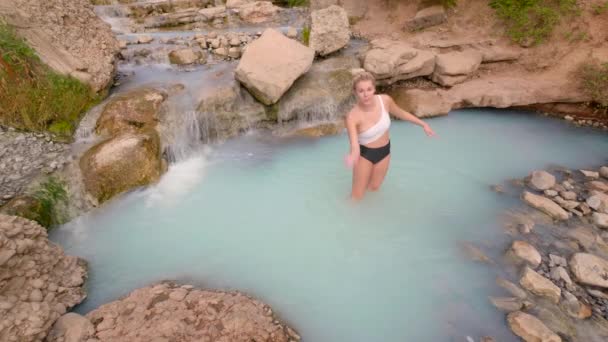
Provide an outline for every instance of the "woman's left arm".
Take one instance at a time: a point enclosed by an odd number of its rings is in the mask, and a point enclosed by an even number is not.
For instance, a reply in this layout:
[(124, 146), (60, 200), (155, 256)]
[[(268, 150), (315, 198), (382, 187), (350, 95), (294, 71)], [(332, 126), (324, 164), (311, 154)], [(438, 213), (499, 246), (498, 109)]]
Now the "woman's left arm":
[(414, 115), (406, 111), (399, 107), (389, 95), (384, 94), (383, 96), (386, 100), (385, 102), (388, 106), (388, 112), (399, 118), (406, 121), (409, 121), (422, 127), (428, 136), (434, 136), (435, 134), (428, 124), (420, 119)]

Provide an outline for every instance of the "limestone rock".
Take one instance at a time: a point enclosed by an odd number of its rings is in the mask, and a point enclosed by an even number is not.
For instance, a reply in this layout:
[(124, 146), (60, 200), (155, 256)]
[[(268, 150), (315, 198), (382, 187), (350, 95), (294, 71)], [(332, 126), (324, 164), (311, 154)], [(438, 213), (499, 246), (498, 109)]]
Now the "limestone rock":
[(333, 5), (339, 5), (339, 1), (337, 0), (310, 0), (309, 3), (309, 7), (311, 11), (314, 11), (326, 8)]
[(561, 292), (560, 288), (558, 287), (549, 280), (528, 267), (525, 267), (523, 274), (520, 280), (520, 284), (525, 288), (536, 295), (541, 296), (548, 297), (553, 303), (558, 303), (560, 298)]
[(521, 299), (513, 297), (500, 298), (494, 297), (489, 297), (490, 300), (494, 306), (503, 311), (510, 312), (521, 310), (523, 306), (523, 302)]
[(280, 9), (270, 1), (255, 1), (248, 3), (250, 2), (244, 4), (239, 7), (239, 15), (242, 20), (249, 23), (259, 23), (266, 22), (273, 19)]
[(341, 7), (333, 5), (323, 9), (311, 12), (311, 28), (309, 42), (309, 46), (322, 56), (324, 56), (339, 50), (347, 45), (350, 39), (350, 32), (348, 19), (346, 11)]
[(534, 268), (538, 267), (542, 260), (541, 256), (534, 246), (524, 241), (514, 241), (509, 251), (509, 253), (519, 260), (527, 263)]
[(195, 50), (191, 48), (187, 48), (183, 49), (175, 50), (169, 53), (169, 60), (172, 64), (183, 65), (196, 64), (194, 63), (203, 64), (206, 62), (207, 56), (204, 52)]
[(599, 212), (606, 213), (608, 213), (608, 194), (602, 193), (594, 193), (596, 194), (592, 194), (588, 199), (587, 197), (586, 203), (589, 207)]
[(139, 186), (147, 185), (158, 180), (162, 171), (162, 164), (160, 156), (160, 140), (156, 131), (150, 130), (142, 133), (125, 133), (118, 135), (91, 148), (81, 158), (80, 165), (86, 190), (94, 196), (100, 202), (107, 200), (115, 195)]
[(436, 60), (436, 66), (432, 78), (433, 81), (446, 86), (451, 86), (457, 83), (464, 81), (471, 73), (475, 72), (481, 63), (482, 59), (482, 54), (475, 50), (467, 50), (469, 51), (457, 52), (453, 52), (437, 55)]
[(526, 203), (535, 208), (558, 220), (566, 220), (569, 218), (569, 214), (562, 208), (552, 200), (542, 196), (536, 195), (526, 191), (524, 191), (523, 195), (523, 199)]
[(211, 7), (202, 9), (198, 12), (206, 21), (210, 21), (216, 18), (226, 17), (226, 7), (228, 6), (214, 6), (216, 7)]
[(46, 229), (35, 222), (24, 218), (0, 214), (0, 290), (0, 341), (40, 341), (47, 335), (53, 324), (63, 313), (66, 308), (70, 308), (81, 302), (86, 296), (83, 285), (87, 276), (86, 262), (76, 257), (66, 256), (61, 248), (48, 240)]
[(598, 213), (593, 213), (592, 216), (594, 224), (596, 225), (600, 228), (608, 228), (608, 214)]
[(472, 107), (485, 107), (504, 108), (516, 106), (524, 106), (533, 104), (562, 102), (566, 103), (590, 101), (589, 97), (578, 90), (570, 83), (566, 81), (560, 82), (542, 79), (501, 76), (488, 76), (482, 78), (471, 80), (454, 86), (448, 89), (434, 89), (428, 90), (403, 88), (394, 90), (403, 98), (404, 109), (420, 117), (427, 117), (445, 115), (453, 109)]
[[(275, 104), (285, 92), (289, 89), (295, 80), (310, 69), (314, 56), (314, 50), (286, 37), (281, 33), (273, 29), (266, 29), (260, 38), (249, 44), (236, 69), (235, 76), (259, 101), (267, 105)], [(277, 46), (281, 46), (282, 53), (278, 54), (275, 50)]]
[(608, 179), (608, 166), (602, 166), (601, 168), (600, 166), (599, 174), (604, 178)]
[(505, 279), (499, 277), (499, 278), (496, 279), (496, 283), (514, 296), (521, 299), (526, 299), (527, 295), (525, 291), (515, 284)]
[(608, 184), (602, 181), (591, 181), (587, 183), (587, 185), (590, 189), (597, 190), (603, 192), (608, 192)]
[(373, 74), (379, 85), (388, 85), (399, 81), (421, 76), (427, 76), (433, 73), (435, 66), (435, 54), (429, 51), (416, 49), (403, 42), (384, 39), (378, 39), (371, 42), (371, 49), (365, 54), (363, 68)]
[(360, 63), (356, 57), (331, 57), (319, 62), (314, 63), (308, 72), (295, 81), (288, 91), (284, 94), (278, 103), (277, 119), (279, 123), (293, 120), (313, 122), (326, 121), (333, 121), (341, 118), (346, 114), (353, 102), (352, 81), (351, 69), (360, 67)]
[(111, 98), (104, 108), (96, 124), (96, 130), (97, 134), (106, 135), (104, 134), (114, 135), (125, 132), (135, 132), (155, 127), (158, 120), (158, 113), (161, 105), (166, 99), (168, 95), (164, 90), (144, 87), (120, 94)]
[(447, 20), (447, 15), (443, 6), (439, 5), (428, 7), (417, 12), (414, 18), (411, 19), (406, 22), (406, 27), (412, 30), (418, 30), (441, 24)]
[(595, 171), (584, 170), (580, 170), (580, 171), (584, 176), (588, 178), (595, 179), (599, 178), (599, 173)]
[(225, 7), (230, 9), (235, 8), (241, 7), (243, 5), (255, 2), (255, 0), (227, 0), (226, 3)]
[(604, 259), (594, 255), (586, 253), (575, 253), (572, 257), (569, 263), (572, 272), (579, 283), (601, 287), (608, 288), (608, 261)]
[[(272, 310), (265, 304), (239, 293), (203, 290), (187, 287), (180, 287), (175, 284), (164, 283), (135, 290), (122, 299), (103, 305), (85, 316), (94, 323), (96, 330), (95, 338), (101, 342), (156, 341), (161, 337), (168, 341), (253, 341), (286, 342), (292, 340), (299, 340), (296, 333), (272, 315)], [(169, 299), (175, 293), (179, 293), (178, 300)]]
[(541, 191), (546, 190), (551, 188), (555, 185), (556, 181), (555, 176), (546, 171), (542, 170), (535, 170), (530, 174), (529, 179), (529, 184), (533, 189)]
[(561, 338), (544, 325), (539, 319), (529, 314), (519, 311), (511, 313), (507, 316), (507, 320), (512, 331), (526, 342), (562, 342)]
[(50, 335), (46, 338), (50, 342), (54, 342), (61, 339), (65, 342), (83, 342), (94, 336), (95, 332), (95, 329), (93, 325), (87, 318), (75, 313), (67, 313), (59, 318), (55, 323)]
[(29, 45), (34, 49), (43, 62), (59, 73), (67, 75), (72, 75), (87, 83), (96, 91), (104, 90), (111, 85), (116, 69), (115, 64), (120, 48), (118, 41), (109, 26), (97, 16), (89, 0), (75, 0), (71, 1), (57, 0), (42, 1), (32, 0), (1, 0), (0, 5), (0, 16), (16, 29), (16, 33), (27, 40)]

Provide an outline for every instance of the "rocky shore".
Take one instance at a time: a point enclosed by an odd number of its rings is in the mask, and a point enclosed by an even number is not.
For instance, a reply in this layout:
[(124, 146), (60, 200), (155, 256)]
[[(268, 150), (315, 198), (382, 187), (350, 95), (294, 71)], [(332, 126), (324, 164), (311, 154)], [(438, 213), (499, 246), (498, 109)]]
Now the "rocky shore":
[[(506, 319), (514, 334), (526, 341), (602, 341), (608, 338), (608, 283), (605, 278), (608, 273), (608, 221), (608, 166), (593, 170), (578, 170), (558, 169), (548, 172), (543, 170), (533, 171), (527, 178), (512, 181), (527, 207), (507, 214), (504, 223), (505, 229), (514, 239), (504, 252), (504, 259), (492, 265), (501, 265), (514, 279), (497, 278), (497, 283), (507, 293), (488, 298), (494, 306), (507, 313)], [(489, 262), (491, 258), (485, 257), (476, 259)]]

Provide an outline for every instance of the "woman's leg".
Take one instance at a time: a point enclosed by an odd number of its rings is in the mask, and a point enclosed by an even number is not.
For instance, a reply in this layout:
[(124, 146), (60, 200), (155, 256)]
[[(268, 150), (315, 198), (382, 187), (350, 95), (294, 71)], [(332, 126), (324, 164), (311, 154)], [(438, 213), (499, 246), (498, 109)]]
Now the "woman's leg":
[(370, 181), (370, 177), (372, 172), (373, 164), (365, 158), (360, 157), (358, 161), (354, 167), (353, 172), (352, 186), (351, 199), (357, 200), (361, 199), (364, 195)]
[(382, 160), (373, 166), (371, 174), (371, 178), (368, 186), (368, 190), (373, 191), (377, 191), (380, 187), (387, 173), (389, 167), (390, 161), (390, 154)]

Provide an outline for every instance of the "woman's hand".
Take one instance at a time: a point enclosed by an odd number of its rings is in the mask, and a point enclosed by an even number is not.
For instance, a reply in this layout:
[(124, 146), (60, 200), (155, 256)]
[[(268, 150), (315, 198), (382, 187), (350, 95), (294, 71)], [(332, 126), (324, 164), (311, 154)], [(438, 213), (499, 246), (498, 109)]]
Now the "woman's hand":
[(359, 158), (359, 154), (354, 152), (345, 156), (345, 163), (348, 168), (353, 168), (356, 164), (357, 163)]
[(427, 136), (432, 137), (436, 135), (434, 131), (432, 130), (428, 124), (424, 123), (422, 127), (423, 127), (424, 131), (425, 132)]

